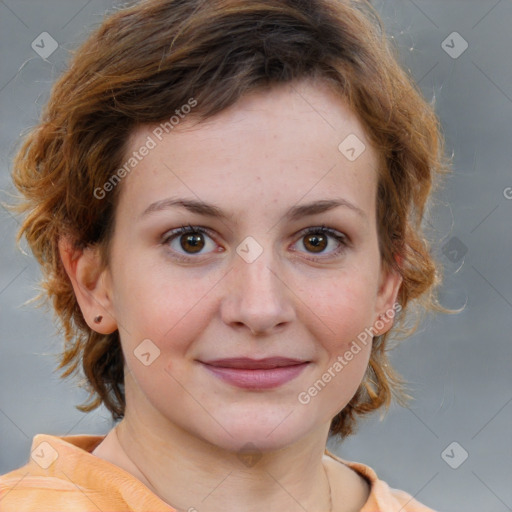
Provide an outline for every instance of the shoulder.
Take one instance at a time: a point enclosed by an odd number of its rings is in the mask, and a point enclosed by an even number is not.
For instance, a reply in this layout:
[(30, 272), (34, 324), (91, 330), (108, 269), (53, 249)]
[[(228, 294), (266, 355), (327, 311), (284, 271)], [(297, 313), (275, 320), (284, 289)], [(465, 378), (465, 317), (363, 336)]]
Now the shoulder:
[(86, 502), (84, 494), (78, 495), (78, 490), (72, 481), (54, 476), (45, 476), (32, 473), (30, 463), (8, 473), (0, 475), (0, 512), (30, 512), (42, 510), (68, 510), (72, 512), (83, 510), (91, 505), (90, 501)]
[(354, 474), (366, 481), (368, 485), (368, 491), (366, 496), (366, 500), (360, 509), (360, 512), (373, 512), (377, 511), (382, 512), (438, 512), (419, 502), (411, 495), (403, 490), (391, 488), (387, 483), (379, 478), (376, 473), (371, 467), (361, 463), (343, 459), (326, 450), (325, 453), (340, 464), (352, 470)]
[(390, 493), (393, 497), (401, 506), (400, 511), (403, 512), (437, 512), (437, 511), (421, 503), (408, 493), (402, 490), (397, 489), (389, 488)]
[(34, 437), (28, 461), (25, 465), (0, 476), (0, 512), (30, 512), (51, 511), (82, 512), (86, 510), (122, 510), (126, 511), (148, 509), (168, 512), (169, 508), (150, 494), (142, 484), (120, 469), (90, 454), (103, 437), (87, 435), (62, 437), (39, 434)]

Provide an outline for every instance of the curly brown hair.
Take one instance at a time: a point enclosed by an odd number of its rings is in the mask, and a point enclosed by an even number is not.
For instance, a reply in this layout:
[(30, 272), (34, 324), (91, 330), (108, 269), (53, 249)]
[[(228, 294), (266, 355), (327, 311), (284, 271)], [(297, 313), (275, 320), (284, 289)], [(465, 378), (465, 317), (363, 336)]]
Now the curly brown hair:
[[(332, 420), (329, 434), (344, 437), (355, 432), (356, 417), (390, 404), (392, 396), (402, 405), (407, 405), (406, 381), (388, 364), (389, 336), (411, 336), (425, 311), (451, 312), (440, 305), (435, 292), (441, 282), (442, 266), (434, 259), (422, 226), (428, 200), (442, 176), (449, 171), (440, 124), (431, 105), (423, 97), (415, 82), (399, 64), (398, 51), (385, 34), (379, 15), (367, 0), (144, 0), (110, 13), (74, 53), (67, 69), (55, 83), (39, 123), (27, 133), (13, 163), (13, 181), (23, 197), (13, 208), (26, 214), (17, 241), (24, 235), (43, 270), (40, 300), (51, 301), (66, 343), (59, 359), (63, 378), (75, 374), (81, 364), (85, 376), (79, 384), (89, 391), (88, 403), (76, 407), (86, 413), (104, 403), (116, 421), (125, 415), (123, 356), (118, 331), (105, 335), (88, 328), (59, 255), (58, 240), (70, 236), (77, 250), (94, 245), (100, 247), (106, 266), (120, 184), (100, 201), (94, 191), (105, 185), (125, 160), (126, 142), (136, 126), (166, 121), (170, 114), (193, 97), (198, 103), (192, 114), (202, 121), (229, 107), (248, 92), (311, 77), (330, 83), (357, 115), (384, 164), (379, 168), (377, 210), (379, 245), (383, 264), (399, 272), (403, 280), (398, 296), (400, 310), (390, 331), (374, 338), (367, 372), (354, 397)], [(412, 312), (417, 322), (407, 325)]]

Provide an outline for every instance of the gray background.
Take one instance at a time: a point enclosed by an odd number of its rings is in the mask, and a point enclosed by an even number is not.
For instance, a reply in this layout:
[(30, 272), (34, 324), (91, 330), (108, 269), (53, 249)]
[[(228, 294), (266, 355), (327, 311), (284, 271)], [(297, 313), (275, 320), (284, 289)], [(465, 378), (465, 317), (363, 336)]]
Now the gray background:
[[(412, 73), (428, 101), (434, 101), (455, 166), (429, 221), (439, 234), (433, 249), (445, 267), (445, 281), (441, 295), (442, 304), (452, 308), (467, 307), (461, 314), (431, 316), (415, 335), (392, 353), (392, 361), (410, 383), (415, 399), (408, 408), (393, 407), (381, 423), (378, 412), (363, 421), (357, 434), (339, 445), (330, 440), (328, 446), (343, 458), (368, 464), (392, 487), (403, 489), (436, 510), (450, 512), (474, 511), (499, 512), (512, 510), (512, 379), (511, 375), (512, 289), (512, 188), (512, 2), (508, 0), (389, 0), (374, 2), (399, 49), (402, 62)], [(0, 474), (21, 466), (28, 458), (32, 438), (37, 432), (59, 435), (88, 433), (105, 434), (113, 425), (104, 407), (86, 416), (73, 407), (87, 398), (85, 392), (58, 378), (54, 357), (63, 343), (55, 333), (51, 312), (22, 304), (35, 295), (39, 270), (32, 256), (20, 254), (13, 241), (20, 221), (0, 206), (0, 227), (3, 242), (0, 247)], [(7, 200), (12, 189), (8, 170), (21, 132), (36, 123), (53, 81), (64, 68), (70, 48), (74, 48), (101, 19), (106, 10), (120, 3), (104, 0), (0, 0), (0, 148), (0, 199)], [(57, 50), (44, 61), (30, 45), (45, 30), (59, 43)], [(457, 59), (445, 52), (460, 52), (462, 41), (451, 33), (458, 32), (469, 46)]]

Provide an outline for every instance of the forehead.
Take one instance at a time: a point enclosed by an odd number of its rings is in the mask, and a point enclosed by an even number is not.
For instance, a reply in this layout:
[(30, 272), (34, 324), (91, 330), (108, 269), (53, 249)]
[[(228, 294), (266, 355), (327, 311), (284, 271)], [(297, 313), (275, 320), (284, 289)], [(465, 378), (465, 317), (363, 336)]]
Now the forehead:
[(359, 120), (336, 91), (322, 83), (301, 82), (277, 86), (246, 95), (235, 104), (209, 119), (200, 122), (192, 115), (183, 115), (177, 124), (175, 118), (173, 124), (158, 123), (140, 126), (132, 132), (127, 145), (127, 158), (145, 146), (150, 147), (127, 178), (123, 179), (121, 201), (130, 206), (130, 214), (141, 213), (152, 202), (174, 196), (187, 197), (225, 205), (233, 204), (232, 215), (284, 203), (288, 205), (330, 197), (341, 196), (371, 213), (373, 209), (377, 175), (378, 157), (369, 142)]

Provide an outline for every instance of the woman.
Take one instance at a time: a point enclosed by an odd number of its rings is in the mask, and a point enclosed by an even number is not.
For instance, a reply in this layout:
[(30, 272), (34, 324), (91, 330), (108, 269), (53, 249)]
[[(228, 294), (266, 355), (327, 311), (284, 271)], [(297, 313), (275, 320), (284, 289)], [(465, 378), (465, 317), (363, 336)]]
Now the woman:
[(372, 8), (365, 2), (238, 0), (146, 0), (111, 14), (80, 48), (54, 88), (40, 124), (27, 137), (14, 162), (13, 180), (25, 199), (18, 208), (28, 213), (18, 236), (25, 235), (44, 272), (43, 284), (62, 323), (66, 344), (59, 366), (68, 377), (82, 365), (91, 398), (83, 412), (104, 404), (119, 423), (105, 436), (35, 436), (28, 465), (0, 477), (0, 510), (275, 511), (433, 511), (405, 492), (391, 488), (366, 465), (341, 459), (326, 450), (328, 434), (344, 438), (355, 432), (357, 417), (390, 405), (393, 394), (405, 405), (404, 382), (387, 361), (389, 333), (405, 332), (405, 314), (413, 305), (444, 312), (433, 294), (441, 278), (420, 227), (424, 209), (437, 178), (447, 170), (437, 118), (398, 63)]

